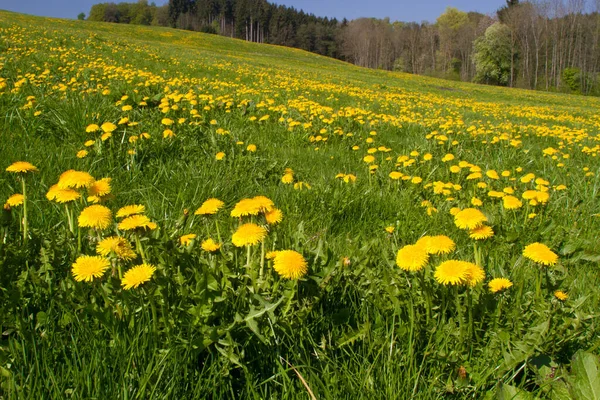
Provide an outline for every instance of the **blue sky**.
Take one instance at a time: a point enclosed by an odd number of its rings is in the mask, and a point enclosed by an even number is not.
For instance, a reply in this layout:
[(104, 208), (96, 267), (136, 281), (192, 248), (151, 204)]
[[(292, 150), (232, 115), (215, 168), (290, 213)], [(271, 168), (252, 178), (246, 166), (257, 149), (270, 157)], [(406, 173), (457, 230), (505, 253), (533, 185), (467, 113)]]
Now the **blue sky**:
[[(464, 11), (477, 11), (485, 14), (493, 12), (501, 6), (505, 4), (505, 0), (424, 0), (420, 1), (406, 0), (274, 0), (275, 3), (294, 7), (319, 16), (353, 19), (361, 17), (372, 17), (381, 18), (388, 17), (392, 20), (411, 21), (434, 21), (449, 5)], [(92, 4), (108, 0), (0, 0), (0, 9), (8, 10), (30, 14), (64, 18), (75, 18), (81, 12), (88, 14)], [(165, 4), (168, 0), (154, 0), (157, 5)], [(117, 3), (121, 0), (111, 0)]]

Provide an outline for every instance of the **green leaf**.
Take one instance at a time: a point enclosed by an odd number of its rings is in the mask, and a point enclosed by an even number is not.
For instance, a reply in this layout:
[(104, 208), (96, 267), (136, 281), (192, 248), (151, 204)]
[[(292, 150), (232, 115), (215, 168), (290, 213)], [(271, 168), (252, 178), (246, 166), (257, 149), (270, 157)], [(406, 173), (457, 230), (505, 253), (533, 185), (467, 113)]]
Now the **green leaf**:
[(599, 362), (598, 357), (592, 354), (580, 351), (575, 354), (575, 355), (572, 361), (571, 370), (571, 378), (570, 378), (572, 389), (573, 398), (577, 400), (600, 400), (600, 379)]
[(530, 393), (513, 386), (505, 384), (502, 384), (499, 388), (497, 394), (497, 400), (531, 400), (536, 398)]

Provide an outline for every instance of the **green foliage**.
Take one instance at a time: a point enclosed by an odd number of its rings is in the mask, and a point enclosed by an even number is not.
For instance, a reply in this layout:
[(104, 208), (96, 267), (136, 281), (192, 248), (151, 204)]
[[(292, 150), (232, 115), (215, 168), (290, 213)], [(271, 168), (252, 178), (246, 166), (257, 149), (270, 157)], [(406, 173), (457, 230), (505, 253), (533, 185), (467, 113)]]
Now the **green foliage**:
[[(0, 145), (0, 201), (22, 190), (26, 181), (27, 206), (2, 207), (0, 222), (0, 394), (3, 398), (227, 398), (306, 399), (312, 392), (317, 399), (480, 398), (489, 392), (507, 397), (531, 392), (540, 396), (597, 393), (597, 362), (577, 351), (598, 351), (598, 233), (596, 137), (597, 99), (495, 88), (363, 69), (300, 51), (169, 29), (35, 18), (0, 12), (0, 108), (4, 147)], [(98, 179), (110, 176), (113, 197), (104, 203), (114, 214), (122, 205), (142, 204), (158, 229), (131, 233), (118, 228), (115, 219), (103, 232), (77, 226), (78, 215), (91, 203), (87, 195), (65, 206), (45, 198), (51, 186), (69, 169), (85, 170)], [(282, 223), (270, 227), (264, 247), (236, 248), (230, 238), (241, 222), (229, 214), (239, 199), (267, 195), (283, 213)], [(117, 234), (135, 247), (135, 260), (123, 261), (110, 254), (111, 268), (92, 282), (76, 282), (71, 269), (78, 256), (95, 254), (100, 239)], [(398, 250), (426, 235), (448, 234), (457, 244), (453, 254), (431, 254), (428, 265), (418, 273), (401, 270), (394, 261)], [(442, 286), (434, 277), (436, 265), (450, 258), (482, 263), (486, 277), (477, 285)], [(483, 199), (482, 207), (496, 235), (476, 243), (453, 223), (452, 207), (471, 207), (474, 196)], [(308, 261), (308, 273), (299, 280), (281, 279), (264, 252), (294, 248)], [(548, 204), (524, 203), (520, 209), (509, 210), (487, 193), (492, 189), (523, 194), (525, 190), (548, 189)], [(149, 281), (134, 289), (124, 291), (120, 275), (145, 260), (158, 268)], [(521, 256), (524, 245), (545, 242), (560, 255), (556, 266), (542, 266)], [(193, 215), (205, 199), (220, 197), (226, 205), (215, 217)], [(40, 170), (24, 178), (4, 170), (16, 160), (31, 160)], [(492, 277), (508, 277), (515, 285), (501, 293), (491, 293), (487, 285)], [(91, 124), (115, 123), (112, 135), (87, 131)], [(209, 236), (223, 244), (212, 254), (199, 246)], [(293, 168), (296, 187), (281, 182), (286, 168)], [(510, 173), (495, 180), (484, 174), (491, 169)], [(198, 235), (188, 246), (179, 239), (190, 232)], [(531, 170), (543, 181), (520, 181)], [(570, 295), (560, 302), (552, 293), (560, 288)], [(362, 161), (367, 153), (375, 158), (376, 169)], [(477, 181), (467, 177), (479, 168), (484, 173)], [(402, 172), (408, 179), (393, 180), (389, 174)], [(221, 162), (214, 159), (218, 151), (227, 154)], [(168, 123), (175, 136), (164, 135)], [(265, 225), (263, 214), (252, 220)], [(433, 193), (442, 182), (442, 193)]]
[(484, 36), (480, 37), (475, 41), (474, 46), (475, 51), (473, 57), (476, 67), (476, 74), (475, 81), (481, 83), (501, 85), (507, 86), (510, 80), (511, 58), (515, 56), (512, 52), (511, 45), (511, 34), (510, 30), (507, 26), (500, 23), (495, 23), (487, 29)]
[(581, 87), (581, 70), (578, 68), (565, 68), (562, 72), (562, 79), (567, 88), (572, 92), (580, 93)]

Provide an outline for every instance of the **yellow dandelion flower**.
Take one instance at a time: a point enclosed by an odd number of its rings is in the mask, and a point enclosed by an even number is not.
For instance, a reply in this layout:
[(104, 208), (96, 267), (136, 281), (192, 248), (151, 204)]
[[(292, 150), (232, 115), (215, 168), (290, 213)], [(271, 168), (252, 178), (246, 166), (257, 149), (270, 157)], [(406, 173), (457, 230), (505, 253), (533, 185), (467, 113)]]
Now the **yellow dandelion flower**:
[(223, 152), (218, 152), (215, 157), (215, 159), (219, 161), (224, 159), (225, 157), (225, 153)]
[(49, 190), (46, 196), (49, 200), (54, 201), (61, 204), (78, 200), (81, 196), (80, 192), (73, 189), (62, 189), (58, 188), (58, 185), (53, 185)]
[(283, 278), (293, 280), (302, 278), (308, 271), (308, 265), (302, 254), (292, 250), (284, 250), (277, 252), (274, 258), (273, 267), (276, 272)]
[(128, 270), (124, 275), (122, 279), (121, 284), (124, 290), (128, 290), (139, 287), (142, 284), (149, 281), (152, 277), (156, 270), (156, 267), (150, 264), (145, 263), (134, 267)]
[(554, 292), (554, 296), (559, 300), (562, 301), (566, 301), (568, 298), (569, 297), (568, 294), (563, 291), (559, 290), (558, 290)]
[(286, 173), (282, 176), (281, 181), (282, 183), (286, 184), (290, 184), (294, 182), (294, 177), (293, 173), (289, 172), (291, 173)]
[(218, 199), (214, 198), (210, 198), (203, 202), (200, 208), (195, 211), (195, 215), (214, 215), (223, 207), (225, 203)]
[(453, 251), (456, 247), (455, 243), (452, 239), (447, 236), (443, 235), (438, 235), (436, 236), (424, 236), (417, 241), (414, 245), (423, 247), (428, 254), (448, 254)]
[(101, 128), (96, 124), (91, 124), (86, 127), (86, 132), (88, 133), (92, 133), (97, 131)]
[(363, 160), (365, 163), (369, 163), (369, 164), (375, 161), (375, 157), (371, 155), (368, 155), (364, 157)]
[(476, 207), (482, 206), (483, 202), (479, 199), (476, 197), (472, 197), (471, 202), (472, 205)]
[(92, 282), (94, 278), (100, 278), (110, 266), (109, 260), (103, 257), (82, 255), (78, 258), (72, 266), (72, 273), (76, 281), (81, 282), (81, 281)]
[(63, 172), (59, 178), (58, 184), (58, 188), (62, 189), (77, 188), (86, 188), (92, 185), (95, 181), (94, 177), (90, 174), (84, 171), (69, 170), (64, 172)]
[(88, 151), (86, 150), (81, 150), (77, 152), (76, 157), (82, 159), (80, 158), (84, 158), (88, 155)]
[(467, 271), (466, 284), (471, 287), (474, 287), (485, 279), (485, 271), (479, 266), (473, 263), (468, 263)]
[(467, 208), (457, 213), (454, 217), (454, 221), (456, 226), (461, 229), (473, 229), (477, 227), (488, 220), (486, 217), (480, 210), (472, 208)]
[(495, 170), (488, 170), (486, 173), (486, 175), (488, 178), (496, 180), (500, 178), (498, 174)]
[(222, 245), (217, 243), (211, 238), (204, 240), (201, 245), (201, 247), (204, 251), (209, 252), (214, 252), (220, 249)]
[(509, 288), (513, 286), (513, 283), (509, 280), (505, 278), (493, 278), (488, 284), (489, 289), (491, 293), (496, 293)]
[(482, 240), (487, 239), (494, 236), (494, 232), (492, 228), (488, 226), (484, 225), (480, 225), (479, 227), (474, 228), (469, 231), (469, 237), (476, 240)]
[(263, 241), (267, 235), (267, 230), (262, 227), (252, 223), (246, 223), (248, 224), (241, 225), (233, 235), (232, 238), (232, 243), (237, 247), (241, 247), (246, 246), (255, 245)]
[(404, 174), (398, 171), (393, 171), (389, 173), (389, 177), (393, 180), (397, 180), (401, 179), (404, 175)]
[(132, 247), (130, 243), (125, 238), (116, 236), (112, 236), (104, 239), (97, 244), (96, 250), (97, 254), (106, 257), (110, 257), (111, 253), (115, 254), (117, 258), (125, 260), (131, 260), (136, 258), (137, 256)]
[(196, 234), (186, 234), (188, 235), (184, 235), (179, 238), (180, 244), (185, 247), (189, 246), (190, 244), (197, 236)]
[(110, 183), (112, 179), (110, 178), (103, 178), (93, 182), (88, 188), (88, 195), (91, 196), (102, 197), (106, 196), (111, 193), (112, 187), (111, 189)]
[(523, 256), (535, 262), (547, 266), (555, 265), (558, 260), (558, 255), (556, 254), (545, 245), (541, 243), (536, 242), (525, 247), (523, 252)]
[(266, 253), (265, 258), (268, 260), (273, 260), (277, 254), (279, 252), (277, 251), (270, 251)]
[(461, 209), (457, 207), (453, 207), (450, 209), (450, 213), (452, 216), (456, 216), (461, 210)]
[(32, 164), (28, 162), (22, 161), (17, 161), (6, 168), (7, 173), (8, 172), (17, 173), (23, 173), (34, 172), (38, 171), (38, 168)]
[(310, 190), (312, 186), (305, 182), (300, 181), (293, 184), (295, 185), (293, 186), (295, 190), (301, 190), (306, 189)]
[(147, 216), (143, 215), (131, 215), (121, 221), (118, 225), (118, 229), (128, 231), (126, 230), (144, 229), (144, 230), (148, 229), (153, 230), (157, 228), (156, 223), (152, 222)]
[(394, 226), (387, 226), (385, 229), (386, 232), (390, 234), (392, 234), (394, 232), (395, 228)]
[(145, 211), (145, 206), (143, 205), (129, 205), (121, 208), (117, 211), (116, 216), (118, 218), (122, 218), (138, 214), (143, 214)]
[(283, 217), (282, 211), (276, 208), (275, 208), (270, 211), (266, 213), (265, 212), (265, 216), (266, 222), (270, 225), (274, 225), (279, 223), (282, 221)]
[(7, 205), (11, 207), (14, 207), (22, 205), (24, 201), (24, 196), (21, 194), (12, 194), (6, 201), (5, 205)]
[(441, 284), (446, 285), (459, 285), (465, 283), (467, 279), (470, 266), (468, 262), (455, 260), (447, 260), (449, 261), (442, 262), (436, 269), (434, 276), (437, 281)]
[(106, 122), (101, 125), (101, 128), (104, 133), (111, 133), (118, 128), (117, 127), (115, 124), (114, 124), (110, 122)]
[(413, 272), (418, 271), (425, 267), (429, 259), (429, 255), (424, 247), (416, 245), (408, 245), (400, 249), (397, 254), (396, 261), (397, 266), (406, 271), (411, 271)]
[(87, 227), (92, 228), (99, 229), (103, 230), (109, 227), (112, 221), (112, 215), (111, 211), (107, 207), (100, 205), (93, 205), (87, 207), (83, 209), (78, 218), (78, 223), (79, 227)]
[(257, 148), (257, 146), (253, 144), (249, 144), (251, 145), (248, 145), (246, 150), (250, 152), (256, 152)]
[(273, 201), (268, 198), (264, 196), (258, 196), (248, 199), (243, 199), (236, 204), (231, 212), (231, 217), (240, 217), (252, 215), (257, 215), (261, 213), (267, 213), (272, 211), (275, 207)]
[(89, 140), (84, 143), (85, 148), (86, 147), (90, 147), (94, 145), (95, 143), (95, 141), (93, 140)]
[(512, 209), (518, 209), (522, 207), (523, 203), (517, 197), (510, 195), (508, 195), (503, 197), (503, 204), (504, 208), (509, 210)]

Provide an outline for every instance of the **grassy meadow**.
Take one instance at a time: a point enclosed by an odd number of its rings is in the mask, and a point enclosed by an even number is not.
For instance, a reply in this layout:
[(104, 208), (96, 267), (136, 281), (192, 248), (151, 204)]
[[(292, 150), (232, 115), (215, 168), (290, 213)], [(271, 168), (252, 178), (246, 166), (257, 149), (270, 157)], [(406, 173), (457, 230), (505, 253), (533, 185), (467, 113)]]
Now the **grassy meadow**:
[(600, 285), (600, 99), (490, 87), (360, 68), (302, 51), (171, 29), (40, 18), (0, 11), (0, 232), (0, 399), (145, 399), (149, 398), (356, 399), (516, 398), (599, 399)]

